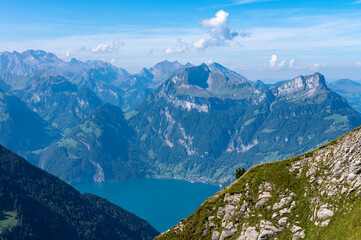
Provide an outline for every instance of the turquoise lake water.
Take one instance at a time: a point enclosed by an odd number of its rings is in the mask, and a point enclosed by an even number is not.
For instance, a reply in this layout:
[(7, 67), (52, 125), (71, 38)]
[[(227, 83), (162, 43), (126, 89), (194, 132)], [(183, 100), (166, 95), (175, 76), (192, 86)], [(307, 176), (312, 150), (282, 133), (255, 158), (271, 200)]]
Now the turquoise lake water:
[(94, 194), (102, 197), (112, 202), (144, 219), (160, 232), (163, 232), (175, 225), (182, 219), (193, 213), (204, 201), (204, 200), (222, 189), (216, 186), (199, 183), (191, 183), (179, 180), (159, 179), (143, 179), (139, 180), (132, 180), (116, 182), (110, 182), (83, 184), (73, 186), (82, 193), (86, 192)]

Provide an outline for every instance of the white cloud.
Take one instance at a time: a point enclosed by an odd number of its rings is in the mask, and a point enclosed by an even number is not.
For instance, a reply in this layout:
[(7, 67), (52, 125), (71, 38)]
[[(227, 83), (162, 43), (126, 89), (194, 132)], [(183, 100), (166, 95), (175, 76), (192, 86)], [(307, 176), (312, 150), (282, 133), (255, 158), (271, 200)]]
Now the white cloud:
[(286, 61), (287, 60), (283, 60), (279, 63), (277, 63), (278, 57), (278, 56), (274, 54), (271, 57), (270, 61), (269, 59), (269, 65), (270, 69), (274, 69), (278, 70), (284, 67), (285, 67)]
[[(222, 46), (226, 45), (228, 41), (232, 41), (235, 37), (239, 37), (243, 38), (250, 37), (252, 33), (250, 32), (240, 32), (232, 31), (228, 26), (228, 21), (229, 13), (222, 10), (219, 10), (215, 15), (215, 17), (208, 19), (202, 20), (200, 23), (201, 26), (209, 29), (209, 36), (204, 37), (200, 37), (192, 43), (191, 47), (198, 49), (204, 49), (215, 46)], [(168, 54), (183, 53), (189, 50), (189, 45), (180, 41), (179, 45), (173, 48), (169, 47), (165, 49), (165, 53)]]
[(206, 19), (201, 22), (201, 25), (205, 27), (211, 27), (210, 32), (211, 36), (214, 38), (227, 40), (231, 40), (235, 37), (238, 36), (238, 33), (230, 30), (228, 27), (228, 19), (229, 13), (226, 12), (222, 10), (219, 10), (214, 17), (210, 19)]
[(291, 59), (289, 62), (289, 68), (292, 69), (295, 65), (295, 59)]
[(188, 49), (188, 45), (185, 43), (180, 43), (179, 45), (174, 48), (172, 48), (168, 47), (165, 51), (166, 54), (168, 55), (172, 54), (183, 53), (187, 51)]
[(355, 65), (355, 67), (360, 68), (361, 68), (361, 62), (356, 62)]
[(100, 44), (97, 46), (92, 48), (91, 51), (91, 52), (96, 53), (110, 53), (117, 52), (121, 46), (125, 44), (117, 40), (116, 41), (112, 41)]
[(209, 47), (218, 46), (226, 45), (226, 41), (230, 41), (234, 39), (234, 38), (238, 36), (243, 38), (250, 37), (251, 33), (249, 32), (243, 32), (239, 33), (231, 30), (228, 26), (228, 21), (229, 13), (222, 10), (219, 10), (213, 18), (204, 20), (200, 23), (203, 27), (210, 28), (209, 33), (211, 38), (204, 38), (206, 37), (199, 38), (193, 43), (193, 47), (197, 49), (205, 49)]
[(277, 60), (277, 55), (273, 54), (275, 55), (272, 55), (270, 61), (269, 59), (270, 67), (271, 69), (275, 68)]
[(327, 66), (324, 64), (316, 63), (313, 63), (312, 67), (311, 65), (311, 69), (316, 71), (320, 69), (320, 68), (324, 68)]
[(67, 56), (65, 57), (69, 57), (70, 55), (70, 51), (66, 51), (65, 55)]
[(283, 61), (282, 61), (277, 65), (277, 69), (280, 69), (284, 67), (286, 62), (284, 59)]

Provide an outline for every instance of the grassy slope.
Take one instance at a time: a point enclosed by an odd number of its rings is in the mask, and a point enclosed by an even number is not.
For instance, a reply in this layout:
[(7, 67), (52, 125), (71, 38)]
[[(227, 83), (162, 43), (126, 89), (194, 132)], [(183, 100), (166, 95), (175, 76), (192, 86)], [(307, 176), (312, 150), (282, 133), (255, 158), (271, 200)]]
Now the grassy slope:
[[(361, 218), (359, 217), (361, 213), (361, 199), (353, 193), (347, 197), (343, 195), (339, 199), (333, 198), (328, 198), (320, 194), (320, 190), (316, 181), (311, 184), (306, 176), (308, 169), (306, 165), (301, 175), (297, 177), (298, 171), (289, 172), (289, 168), (297, 161), (303, 158), (312, 158), (319, 150), (326, 149), (332, 149), (334, 145), (341, 141), (346, 135), (321, 147), (311, 152), (289, 159), (277, 162), (261, 164), (254, 167), (248, 171), (238, 180), (208, 199), (196, 210), (194, 214), (189, 216), (186, 220), (182, 220), (178, 227), (182, 228), (182, 231), (173, 228), (165, 234), (159, 236), (157, 239), (210, 239), (212, 235), (211, 231), (204, 235), (205, 225), (209, 216), (217, 216), (217, 209), (225, 204), (223, 200), (226, 194), (235, 194), (242, 193), (241, 203), (245, 200), (252, 205), (251, 208), (254, 212), (249, 219), (235, 216), (231, 217), (233, 221), (239, 223), (237, 234), (228, 239), (237, 239), (240, 233), (240, 228), (246, 221), (250, 226), (254, 226), (263, 219), (270, 220), (275, 226), (280, 217), (271, 220), (272, 213), (266, 209), (266, 206), (272, 206), (281, 199), (280, 193), (285, 193), (287, 188), (291, 192), (296, 193), (293, 199), (298, 205), (292, 210), (292, 214), (286, 215), (292, 225), (300, 226), (306, 233), (306, 239), (360, 239), (361, 235)], [(324, 228), (316, 227), (314, 223), (309, 220), (312, 207), (309, 199), (315, 197), (319, 197), (322, 201), (338, 205), (339, 209), (332, 218), (330, 224)], [(255, 205), (259, 192), (259, 187), (262, 182), (271, 182), (273, 185), (271, 193), (272, 196), (265, 205), (255, 209)], [(324, 177), (327, 173), (327, 160), (321, 161), (319, 169), (316, 173), (315, 177)], [(275, 236), (279, 239), (290, 239), (292, 235), (290, 228)], [(215, 217), (213, 221), (219, 226), (221, 225), (221, 219)], [(360, 131), (360, 127), (353, 131)], [(219, 232), (222, 232), (222, 228), (219, 228)], [(248, 197), (245, 195), (248, 191)], [(249, 187), (247, 191), (247, 183)]]

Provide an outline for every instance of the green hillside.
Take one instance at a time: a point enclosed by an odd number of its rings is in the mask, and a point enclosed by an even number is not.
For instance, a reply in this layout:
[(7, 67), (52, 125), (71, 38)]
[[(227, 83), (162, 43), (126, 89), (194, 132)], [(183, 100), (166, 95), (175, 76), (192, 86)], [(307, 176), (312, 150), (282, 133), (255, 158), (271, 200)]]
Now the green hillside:
[(61, 180), (30, 164), (24, 159), (13, 153), (0, 145), (0, 239), (8, 240), (15, 239), (32, 239), (36, 240), (49, 239), (70, 239), (74, 240), (87, 239), (153, 239), (158, 233), (155, 229), (142, 219), (102, 198), (89, 194), (82, 194)]
[(310, 239), (361, 239), (361, 221), (359, 217), (361, 212), (361, 144), (359, 140), (361, 136), (361, 127), (332, 142), (313, 151), (293, 158), (277, 162), (261, 164), (250, 169), (241, 178), (212, 197), (207, 199), (195, 213), (182, 221), (167, 232), (156, 239), (210, 239), (214, 240), (223, 239)]

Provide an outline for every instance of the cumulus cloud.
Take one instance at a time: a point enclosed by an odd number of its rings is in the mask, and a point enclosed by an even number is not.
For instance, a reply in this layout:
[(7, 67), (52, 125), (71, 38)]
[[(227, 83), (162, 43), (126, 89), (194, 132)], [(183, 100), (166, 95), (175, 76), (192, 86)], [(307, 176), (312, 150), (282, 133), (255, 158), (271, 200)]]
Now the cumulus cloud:
[(215, 17), (208, 19), (203, 20), (200, 24), (204, 27), (209, 29), (210, 38), (203, 37), (198, 39), (193, 43), (193, 47), (197, 49), (204, 49), (209, 47), (225, 45), (227, 41), (230, 41), (239, 36), (243, 38), (250, 37), (251, 33), (249, 32), (243, 32), (239, 33), (231, 30), (228, 26), (228, 21), (229, 13), (222, 10), (219, 10), (215, 15)]
[(226, 12), (222, 10), (220, 10), (214, 15), (216, 16), (210, 19), (206, 19), (201, 22), (201, 25), (205, 27), (211, 27), (210, 32), (213, 38), (221, 38), (227, 40), (231, 40), (235, 37), (238, 36), (238, 33), (234, 31), (231, 31), (228, 26), (228, 19), (229, 13)]
[(91, 51), (91, 52), (96, 53), (110, 53), (117, 52), (119, 50), (120, 46), (122, 46), (125, 44), (117, 40), (116, 41), (112, 41), (100, 44), (97, 46), (92, 48)]
[(223, 46), (227, 44), (227, 42), (232, 41), (234, 38), (239, 37), (243, 38), (250, 37), (252, 33), (250, 32), (242, 32), (232, 31), (228, 26), (228, 20), (229, 14), (223, 10), (219, 10), (215, 15), (215, 17), (209, 19), (205, 19), (200, 22), (200, 25), (208, 30), (209, 35), (205, 37), (201, 37), (191, 43), (190, 47), (187, 43), (181, 43), (174, 48), (170, 48), (165, 49), (165, 53), (168, 54), (183, 53), (193, 47), (195, 49), (205, 49), (210, 47), (219, 46)]
[(287, 61), (283, 60), (279, 63), (277, 63), (278, 57), (278, 56), (274, 54), (271, 57), (270, 61), (269, 59), (269, 66), (271, 69), (275, 69), (277, 70), (283, 68), (285, 66), (286, 62)]
[(70, 55), (70, 51), (66, 51), (65, 55), (67, 56), (65, 57), (69, 57)]
[(184, 43), (181, 42), (180, 44), (173, 48), (167, 47), (169, 48), (165, 49), (165, 53), (168, 55), (172, 54), (183, 53), (187, 51), (188, 49), (188, 44)]
[(277, 58), (277, 55), (273, 54), (275, 55), (272, 55), (270, 60), (269, 61), (271, 70), (273, 68), (275, 68), (278, 56)]
[(295, 59), (291, 59), (289, 62), (289, 67), (290, 69), (294, 68), (295, 64)]

